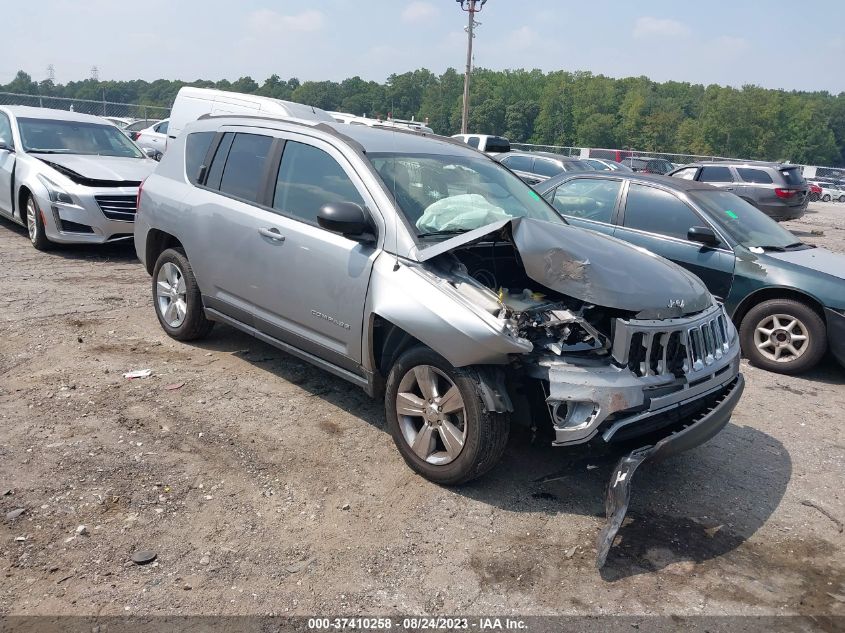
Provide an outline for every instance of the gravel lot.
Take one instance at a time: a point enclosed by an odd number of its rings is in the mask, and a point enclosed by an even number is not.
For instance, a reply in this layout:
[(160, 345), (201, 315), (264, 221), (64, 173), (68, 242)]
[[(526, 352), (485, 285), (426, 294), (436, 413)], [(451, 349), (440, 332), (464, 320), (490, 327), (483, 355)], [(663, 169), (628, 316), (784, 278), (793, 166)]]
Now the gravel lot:
[[(503, 462), (489, 476), (457, 490), (437, 487), (410, 472), (387, 435), (381, 406), (356, 388), (225, 326), (199, 345), (179, 344), (163, 334), (152, 312), (149, 279), (130, 246), (62, 249), (46, 255), (33, 250), (21, 228), (0, 220), (0, 265), (4, 271), (0, 304), (0, 542), (0, 614), (468, 614), (845, 614), (845, 550), (843, 546), (845, 447), (845, 369), (829, 360), (809, 376), (783, 377), (742, 365), (749, 385), (730, 425), (710, 443), (637, 473), (629, 521), (601, 574), (594, 569), (595, 539), (603, 521), (602, 492), (612, 464), (572, 461), (580, 453), (531, 444), (528, 437), (514, 434)], [(790, 228), (806, 240), (845, 253), (845, 204), (817, 204)], [(128, 560), (139, 548), (155, 551), (157, 562), (139, 567)], [(152, 368), (149, 379), (126, 380), (124, 371)], [(5, 514), (23, 508), (16, 519)]]

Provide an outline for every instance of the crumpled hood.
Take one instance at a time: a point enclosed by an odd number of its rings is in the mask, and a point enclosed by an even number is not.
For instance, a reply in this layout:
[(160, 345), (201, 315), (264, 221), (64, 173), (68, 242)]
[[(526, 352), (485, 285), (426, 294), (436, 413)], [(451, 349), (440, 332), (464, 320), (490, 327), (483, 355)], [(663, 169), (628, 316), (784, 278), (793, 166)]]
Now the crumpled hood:
[(602, 234), (567, 225), (526, 218), (517, 218), (497, 222), (455, 237), (418, 252), (418, 260), (425, 261), (500, 231), (513, 243), (521, 258), (527, 276), (546, 287), (584, 302), (605, 307), (635, 312), (639, 318), (650, 319), (674, 318), (704, 310), (712, 304), (712, 297), (703, 282), (681, 267), (646, 250)]
[(60, 154), (31, 154), (75, 182), (92, 186), (89, 182), (93, 181), (139, 183), (152, 173), (157, 164), (153, 159), (86, 155)]

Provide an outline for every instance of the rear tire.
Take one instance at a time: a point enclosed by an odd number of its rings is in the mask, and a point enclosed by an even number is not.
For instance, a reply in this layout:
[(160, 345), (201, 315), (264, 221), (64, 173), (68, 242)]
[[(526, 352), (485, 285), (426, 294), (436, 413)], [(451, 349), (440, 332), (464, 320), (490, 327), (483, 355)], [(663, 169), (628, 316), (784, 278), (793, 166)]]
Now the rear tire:
[(188, 260), (182, 248), (173, 248), (162, 251), (155, 264), (152, 275), (152, 290), (155, 312), (162, 327), (169, 336), (179, 341), (188, 341), (204, 338), (213, 329), (214, 322), (206, 319), (200, 291)]
[[(487, 411), (479, 395), (479, 377), (472, 368), (456, 368), (429, 348), (420, 346), (408, 350), (394, 364), (389, 373), (386, 384), (385, 405), (388, 428), (401, 455), (412, 469), (430, 481), (444, 485), (459, 485), (483, 475), (499, 462), (506, 446), (509, 432), (509, 415)], [(399, 408), (407, 413), (400, 415)], [(462, 441), (455, 441), (462, 435)]]
[(771, 299), (763, 302), (753, 307), (743, 318), (740, 327), (740, 339), (743, 352), (753, 365), (773, 372), (785, 374), (798, 374), (806, 371), (817, 365), (824, 355), (827, 348), (826, 324), (819, 314), (805, 303), (790, 299)]
[(841, 203), (845, 203), (845, 195), (841, 195), (838, 199), (839, 202)]
[(34, 248), (40, 251), (47, 251), (51, 249), (53, 245), (47, 237), (41, 211), (34, 197), (30, 193), (25, 200), (25, 221), (30, 241)]

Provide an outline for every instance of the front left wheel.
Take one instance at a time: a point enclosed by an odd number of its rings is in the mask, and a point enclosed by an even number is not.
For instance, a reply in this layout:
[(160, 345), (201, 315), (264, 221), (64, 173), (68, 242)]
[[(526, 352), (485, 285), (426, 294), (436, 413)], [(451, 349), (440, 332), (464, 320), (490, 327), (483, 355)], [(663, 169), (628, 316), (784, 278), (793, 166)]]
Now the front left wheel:
[(27, 196), (25, 205), (26, 211), (26, 224), (29, 238), (31, 243), (37, 250), (44, 251), (51, 250), (52, 244), (46, 235), (43, 216), (33, 196)]
[(196, 340), (204, 337), (213, 329), (214, 322), (206, 318), (199, 289), (190, 264), (183, 250), (178, 248), (164, 250), (156, 261), (152, 276), (152, 284), (153, 298), (156, 314), (162, 327), (169, 336), (180, 341)]
[(499, 462), (505, 448), (509, 432), (509, 418), (507, 414), (487, 411), (479, 395), (479, 377), (472, 368), (456, 368), (429, 348), (420, 346), (406, 351), (395, 363), (389, 373), (386, 385), (385, 401), (387, 424), (395, 443), (406, 462), (411, 468), (432, 482), (445, 485), (458, 485), (483, 475)]

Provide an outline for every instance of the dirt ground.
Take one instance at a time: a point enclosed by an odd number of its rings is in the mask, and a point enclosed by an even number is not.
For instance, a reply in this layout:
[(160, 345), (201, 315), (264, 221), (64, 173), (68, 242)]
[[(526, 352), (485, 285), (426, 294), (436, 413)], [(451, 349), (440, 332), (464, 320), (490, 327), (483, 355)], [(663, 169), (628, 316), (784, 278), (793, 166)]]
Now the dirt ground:
[[(828, 360), (809, 376), (785, 377), (742, 365), (749, 385), (729, 427), (706, 445), (637, 473), (629, 521), (601, 574), (594, 568), (595, 540), (603, 521), (602, 492), (612, 464), (573, 462), (580, 452), (531, 444), (528, 437), (513, 435), (503, 462), (488, 476), (462, 488), (446, 489), (427, 482), (407, 469), (386, 432), (381, 405), (348, 384), (227, 327), (217, 327), (209, 339), (195, 346), (167, 338), (153, 316), (149, 279), (128, 245), (99, 248), (67, 248), (46, 254), (33, 250), (21, 228), (0, 220), (0, 328), (0, 614), (499, 614), (845, 614), (845, 549), (843, 545), (845, 449), (845, 369)], [(802, 239), (845, 253), (845, 205), (818, 203), (804, 219), (789, 225)], [(158, 554), (153, 565), (133, 565), (129, 556), (141, 548)], [(151, 377), (127, 381), (123, 372), (151, 368)], [(16, 519), (5, 514), (23, 508)]]

